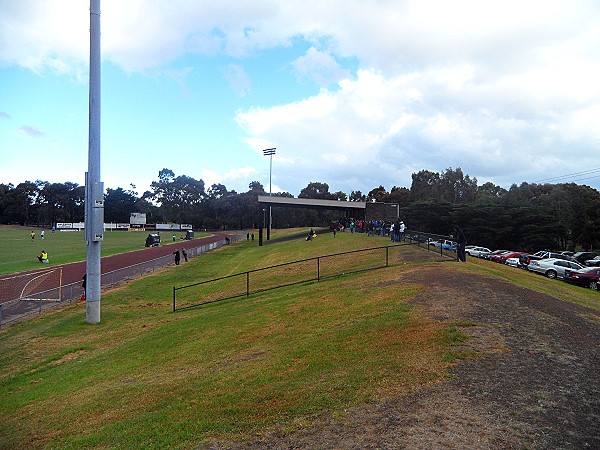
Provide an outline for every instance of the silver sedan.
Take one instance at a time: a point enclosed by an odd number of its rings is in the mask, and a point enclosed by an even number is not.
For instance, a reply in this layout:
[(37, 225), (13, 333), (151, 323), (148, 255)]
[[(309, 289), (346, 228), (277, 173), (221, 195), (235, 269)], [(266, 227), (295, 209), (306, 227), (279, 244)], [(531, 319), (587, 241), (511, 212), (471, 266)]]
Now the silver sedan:
[(528, 270), (540, 273), (552, 279), (557, 278), (564, 278), (565, 270), (575, 271), (582, 270), (584, 267), (578, 263), (554, 258), (546, 258), (548, 259), (536, 260), (531, 261), (527, 267)]

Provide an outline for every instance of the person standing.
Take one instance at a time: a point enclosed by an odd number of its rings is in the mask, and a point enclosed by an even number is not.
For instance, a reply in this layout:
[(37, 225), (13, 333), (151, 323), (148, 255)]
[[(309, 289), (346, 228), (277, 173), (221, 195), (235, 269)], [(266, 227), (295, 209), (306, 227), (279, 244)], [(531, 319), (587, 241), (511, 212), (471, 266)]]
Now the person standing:
[(174, 253), (175, 256), (174, 257), (175, 264), (178, 265), (180, 264), (181, 255), (179, 250), (176, 250)]
[(466, 251), (465, 247), (467, 242), (465, 234), (461, 228), (456, 225), (454, 227), (454, 236), (457, 242), (457, 259), (462, 262), (466, 262)]
[(188, 255), (186, 250), (184, 249), (182, 249), (182, 254), (184, 258), (184, 260), (187, 264), (188, 260)]
[(80, 296), (80, 301), (85, 301), (86, 297), (85, 298), (86, 292), (86, 286), (87, 278), (87, 274), (84, 274), (82, 278), (82, 285), (83, 293), (81, 297)]
[(45, 235), (45, 231), (43, 229), (40, 234), (41, 240), (44, 240)]
[(30, 235), (31, 237), (32, 242), (35, 238), (35, 232), (33, 231), (31, 231)]

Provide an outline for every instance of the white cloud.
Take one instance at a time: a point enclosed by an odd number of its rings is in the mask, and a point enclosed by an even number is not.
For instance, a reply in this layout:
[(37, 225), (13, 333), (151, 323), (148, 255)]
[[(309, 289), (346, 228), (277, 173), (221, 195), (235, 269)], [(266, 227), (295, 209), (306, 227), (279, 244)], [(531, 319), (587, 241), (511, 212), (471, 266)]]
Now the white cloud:
[(38, 138), (47, 136), (46, 135), (46, 133), (38, 128), (33, 126), (23, 125), (17, 131), (17, 133), (24, 136)]
[(222, 183), (222, 176), (217, 173), (213, 171), (208, 169), (204, 169), (201, 173), (201, 178), (204, 182), (205, 184), (205, 188), (207, 188), (213, 185), (214, 184), (218, 184)]
[(205, 186), (207, 189), (214, 184), (224, 184), (228, 190), (235, 190), (238, 192), (244, 192), (248, 190), (248, 185), (250, 181), (254, 181), (253, 177), (258, 173), (256, 169), (251, 167), (244, 167), (240, 168), (233, 168), (222, 175), (214, 171), (206, 169), (201, 171), (201, 179), (205, 182)]
[[(379, 184), (410, 186), (410, 175), (415, 167), (439, 171), (449, 167), (459, 167), (475, 176), (495, 176), (498, 183), (511, 179), (528, 180), (534, 171), (568, 170), (565, 162), (560, 162), (566, 152), (563, 139), (570, 135), (574, 146), (598, 130), (598, 107), (581, 105), (574, 102), (565, 106), (565, 99), (559, 94), (542, 97), (542, 91), (532, 84), (517, 95), (509, 95), (508, 87), (494, 89), (487, 85), (480, 85), (474, 72), (464, 67), (390, 77), (373, 71), (359, 71), (356, 81), (344, 80), (335, 92), (323, 90), (319, 95), (295, 104), (269, 108), (255, 109), (238, 113), (238, 121), (253, 139), (276, 139), (282, 156), (293, 157), (293, 164), (278, 168), (279, 175), (291, 183), (297, 173), (311, 174), (311, 181), (319, 181), (352, 179), (350, 174), (364, 173), (363, 191), (372, 185), (370, 178), (381, 180)], [(587, 95), (595, 96), (599, 89), (594, 87)], [(504, 80), (498, 80), (496, 85), (503, 86)], [(591, 156), (588, 164), (594, 164)]]
[(296, 59), (292, 64), (300, 79), (309, 78), (313, 80), (318, 85), (322, 87), (326, 87), (343, 79), (348, 78), (350, 74), (348, 70), (343, 69), (340, 65), (330, 53), (326, 51), (320, 51), (312, 47), (304, 55)]
[[(245, 108), (235, 118), (246, 134), (245, 142), (255, 151), (277, 146), (277, 183), (298, 190), (312, 180), (339, 184), (335, 190), (371, 188), (375, 185), (410, 185), (410, 173), (423, 168), (438, 170), (460, 166), (469, 174), (504, 184), (551, 171), (566, 173), (597, 165), (600, 85), (600, 3), (592, 0), (509, 0), (494, 3), (477, 0), (342, 0), (290, 2), (269, 0), (217, 2), (182, 0), (104, 0), (102, 4), (102, 45), (104, 57), (129, 72), (161, 69), (184, 55), (195, 54), (249, 58), (261, 51), (303, 43), (307, 50), (299, 58), (297, 52), (287, 63), (301, 78), (315, 81), (324, 89), (309, 98)], [(80, 77), (88, 58), (89, 3), (79, 0), (0, 2), (0, 63), (19, 65), (38, 72), (68, 73)], [(249, 94), (253, 83), (239, 60), (226, 59), (224, 74), (241, 97)], [(202, 175), (207, 185), (257, 175), (247, 167), (221, 176), (208, 170)], [(172, 72), (185, 91), (189, 68), (181, 72)], [(360, 69), (355, 74), (342, 64), (346, 58), (352, 58)], [(573, 152), (581, 158), (565, 158), (566, 152)]]
[(79, 73), (80, 66), (89, 53), (89, 3), (75, 0), (57, 0), (49, 2), (30, 0), (21, 0), (17, 2), (3, 2), (0, 6), (0, 61), (21, 66), (37, 72), (42, 72), (47, 69), (60, 73)]

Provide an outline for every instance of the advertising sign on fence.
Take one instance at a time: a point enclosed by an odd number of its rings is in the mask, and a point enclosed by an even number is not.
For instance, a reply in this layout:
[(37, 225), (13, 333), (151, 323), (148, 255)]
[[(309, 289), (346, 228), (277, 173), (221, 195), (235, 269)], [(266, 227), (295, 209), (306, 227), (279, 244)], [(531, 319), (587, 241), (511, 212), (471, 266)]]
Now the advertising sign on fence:
[(156, 229), (159, 230), (178, 230), (180, 229), (180, 225), (178, 224), (171, 223), (167, 224), (156, 224)]

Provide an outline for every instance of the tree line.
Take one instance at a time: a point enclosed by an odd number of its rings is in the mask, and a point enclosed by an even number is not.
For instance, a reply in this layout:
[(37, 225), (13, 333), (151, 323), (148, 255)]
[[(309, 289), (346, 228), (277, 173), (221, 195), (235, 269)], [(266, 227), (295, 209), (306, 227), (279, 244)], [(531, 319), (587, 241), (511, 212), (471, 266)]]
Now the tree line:
[[(546, 184), (524, 183), (505, 189), (490, 182), (479, 185), (477, 179), (464, 174), (461, 169), (448, 168), (440, 173), (424, 170), (412, 174), (411, 188), (393, 186), (389, 192), (381, 185), (364, 194), (360, 191), (330, 192), (328, 183), (311, 182), (299, 192), (298, 198), (306, 198), (351, 201), (376, 201), (399, 204), (402, 219), (410, 229), (447, 236), (455, 223), (464, 229), (470, 242), (488, 247), (530, 251), (542, 249), (595, 248), (600, 247), (600, 192), (587, 186), (574, 184)], [(218, 183), (206, 188), (203, 180), (184, 175), (176, 175), (172, 170), (164, 168), (148, 190), (139, 195), (132, 184), (129, 188), (105, 189), (105, 222), (128, 223), (131, 212), (146, 213), (148, 223), (187, 223), (198, 229), (246, 229), (259, 227), (265, 218), (265, 211), (257, 200), (258, 195), (266, 195), (263, 185), (257, 181), (250, 182), (248, 192), (239, 193)], [(54, 183), (38, 180), (34, 182), (26, 181), (17, 185), (0, 183), (0, 223), (48, 227), (59, 222), (81, 222), (84, 218), (84, 187), (72, 182)], [(327, 225), (339, 219), (339, 212), (304, 209), (272, 208), (273, 228)], [(274, 196), (293, 197), (289, 192), (278, 192)]]

